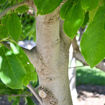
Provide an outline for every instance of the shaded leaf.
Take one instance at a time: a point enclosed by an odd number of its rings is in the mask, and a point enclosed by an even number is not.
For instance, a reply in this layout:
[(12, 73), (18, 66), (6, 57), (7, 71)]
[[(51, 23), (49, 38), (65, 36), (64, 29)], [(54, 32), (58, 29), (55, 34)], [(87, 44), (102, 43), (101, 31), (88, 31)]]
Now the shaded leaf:
[(27, 105), (36, 105), (33, 101), (31, 97), (27, 97), (26, 99), (27, 101)]
[(70, 14), (68, 16), (64, 22), (64, 31), (72, 40), (74, 38), (77, 33), (77, 32), (82, 24), (83, 24), (84, 18), (84, 12), (82, 8), (81, 9), (81, 4), (79, 3), (75, 4), (77, 5), (73, 5), (73, 6), (70, 10), (68, 14)]
[(19, 105), (20, 99), (20, 97), (15, 97), (15, 99), (13, 101), (12, 105)]
[(85, 27), (89, 21), (89, 12), (86, 12), (85, 15), (84, 21), (81, 27), (84, 28), (85, 28)]

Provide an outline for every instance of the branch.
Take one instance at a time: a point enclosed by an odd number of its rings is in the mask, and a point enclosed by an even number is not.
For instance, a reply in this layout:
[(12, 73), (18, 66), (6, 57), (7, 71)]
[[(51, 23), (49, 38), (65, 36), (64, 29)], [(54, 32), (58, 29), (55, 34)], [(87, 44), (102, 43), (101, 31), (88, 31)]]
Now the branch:
[[(84, 59), (80, 52), (76, 52), (75, 54), (74, 52), (74, 57), (85, 65), (88, 65)], [(96, 68), (97, 68), (105, 72), (105, 63), (104, 62), (100, 62), (97, 66), (96, 64)]]
[(0, 14), (0, 18), (1, 18), (7, 14), (9, 12), (7, 11), (13, 10), (19, 7), (24, 5), (28, 5), (28, 1), (23, 1), (25, 2), (22, 2), (18, 4), (16, 4), (7, 8), (2, 12)]
[[(74, 57), (85, 65), (88, 65), (85, 60), (83, 56), (82, 56), (80, 51), (79, 48), (78, 44), (77, 43), (76, 39), (74, 39), (72, 43), (74, 51), (73, 54)], [(105, 63), (103, 62), (99, 63), (97, 66), (96, 64), (96, 68), (97, 68), (105, 72)]]
[(35, 46), (32, 50), (28, 50), (23, 48), (24, 51), (28, 57), (30, 61), (33, 65), (35, 67), (37, 67), (37, 63), (40, 62), (39, 56), (37, 51)]
[(41, 99), (35, 91), (35, 90), (31, 85), (27, 85), (27, 87), (31, 92), (38, 101), (40, 104), (40, 105), (44, 105), (43, 104)]

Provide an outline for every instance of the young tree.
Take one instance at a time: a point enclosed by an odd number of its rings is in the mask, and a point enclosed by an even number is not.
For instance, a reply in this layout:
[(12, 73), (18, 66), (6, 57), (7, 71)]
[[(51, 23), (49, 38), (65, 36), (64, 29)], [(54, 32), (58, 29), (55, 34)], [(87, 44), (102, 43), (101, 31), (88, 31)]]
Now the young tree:
[[(71, 41), (75, 36), (80, 27), (87, 26), (87, 28), (82, 38), (81, 43), (81, 51), (85, 59), (90, 66), (93, 67), (102, 60), (104, 59), (105, 55), (104, 45), (105, 39), (105, 9), (104, 0), (33, 0), (5, 0), (1, 0), (0, 3), (1, 8), (7, 1), (8, 3), (7, 7), (0, 9), (1, 12), (0, 15), (1, 22), (0, 27), (0, 78), (3, 83), (10, 88), (15, 89), (23, 89), (23, 86), (28, 87), (39, 100), (40, 104), (45, 105), (72, 105), (71, 94), (70, 94), (68, 74), (69, 51), (70, 46), (72, 41)], [(17, 43), (22, 33), (22, 29), (21, 24), (19, 17), (19, 12), (16, 8), (22, 7), (23, 5), (27, 5), (35, 9), (36, 29), (36, 47), (30, 51), (25, 51), (28, 56), (27, 57), (22, 49), (18, 47)], [(37, 96), (30, 85), (28, 85), (30, 81), (36, 81), (37, 77), (36, 73), (32, 65), (33, 64), (38, 74), (39, 80), (39, 86), (38, 90), (39, 96)], [(85, 19), (87, 18), (87, 12), (90, 20)], [(6, 43), (8, 41), (10, 46)], [(32, 62), (31, 65), (30, 60)], [(30, 61), (28, 59), (29, 57)]]

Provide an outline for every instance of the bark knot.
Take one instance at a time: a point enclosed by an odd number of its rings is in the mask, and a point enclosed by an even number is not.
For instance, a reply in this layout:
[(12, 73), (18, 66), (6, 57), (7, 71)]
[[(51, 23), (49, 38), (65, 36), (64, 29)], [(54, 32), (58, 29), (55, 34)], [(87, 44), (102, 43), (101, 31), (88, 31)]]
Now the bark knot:
[(49, 103), (49, 105), (57, 105), (58, 103), (57, 99), (55, 97), (52, 93), (51, 91), (44, 87), (39, 87), (38, 91), (39, 89), (39, 95), (42, 99), (44, 103)]

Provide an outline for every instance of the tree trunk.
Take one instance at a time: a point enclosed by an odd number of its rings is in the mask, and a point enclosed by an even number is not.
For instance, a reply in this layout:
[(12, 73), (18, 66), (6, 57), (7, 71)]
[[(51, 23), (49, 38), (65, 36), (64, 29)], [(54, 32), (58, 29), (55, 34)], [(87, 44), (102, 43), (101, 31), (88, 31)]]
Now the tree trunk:
[[(68, 71), (69, 52), (69, 49), (70, 43), (66, 37), (61, 35), (60, 32), (60, 24), (59, 13), (59, 9), (57, 9), (57, 10), (50, 14), (36, 17), (36, 31), (37, 45), (36, 49), (39, 57), (39, 59), (37, 62), (37, 64), (35, 64), (37, 72), (39, 77), (40, 89), (38, 89), (42, 91), (38, 91), (42, 94), (39, 94), (42, 99), (43, 103), (43, 105), (72, 105), (71, 97), (70, 92), (69, 86)], [(42, 93), (45, 92), (45, 94)]]

